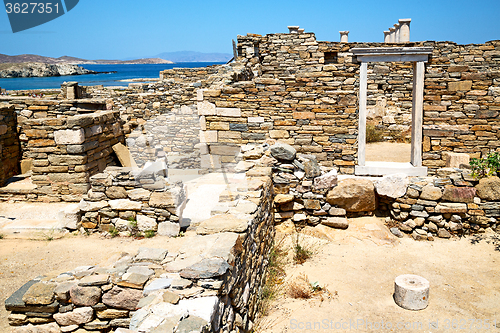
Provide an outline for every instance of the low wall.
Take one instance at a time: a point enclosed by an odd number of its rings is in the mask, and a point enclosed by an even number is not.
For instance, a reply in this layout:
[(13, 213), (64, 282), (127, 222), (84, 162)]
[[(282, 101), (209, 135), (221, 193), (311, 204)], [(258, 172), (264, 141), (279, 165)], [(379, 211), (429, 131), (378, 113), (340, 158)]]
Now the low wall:
[(233, 177), (229, 175), (228, 190), (219, 195), (220, 205), (231, 207), (230, 211), (218, 214), (202, 222), (191, 232), (173, 242), (166, 241), (164, 248), (156, 249), (141, 248), (137, 254), (123, 254), (115, 264), (109, 267), (83, 266), (55, 277), (40, 277), (27, 283), (5, 301), (7, 311), (13, 311), (8, 318), (14, 333), (29, 332), (34, 329), (58, 332), (62, 331), (89, 330), (99, 332), (164, 332), (177, 326), (179, 331), (200, 332), (248, 332), (252, 331), (274, 234), (272, 191), (269, 168), (254, 170), (245, 177)]
[(405, 195), (394, 202), (390, 207), (390, 213), (392, 218), (399, 222), (394, 226), (407, 233), (417, 240), (431, 240), (435, 237), (449, 238), (453, 235), (464, 235), (478, 233), (484, 233), (488, 227), (499, 233), (500, 229), (497, 220), (500, 216), (500, 197), (496, 193), (495, 189), (500, 183), (500, 179), (496, 177), (487, 178), (477, 181), (470, 176), (470, 171), (451, 168), (437, 169), (437, 177), (410, 178), (410, 182)]
[(124, 140), (118, 112), (110, 111), (104, 111), (85, 115), (80, 115), (68, 117), (32, 119), (21, 122), (20, 137), (23, 163), (32, 165), (32, 183), (37, 187), (25, 199), (33, 200), (66, 201), (79, 201), (89, 189), (89, 177), (104, 170), (108, 165), (116, 165), (116, 158), (113, 152), (112, 146)]
[[(182, 183), (170, 185), (166, 179), (166, 170), (162, 168), (154, 170), (145, 170), (116, 167), (107, 167), (103, 173), (96, 174), (90, 178), (91, 189), (80, 203), (81, 221), (81, 226), (87, 230), (109, 231), (113, 228), (123, 236), (129, 236), (135, 232), (143, 233), (147, 231), (153, 231), (163, 236), (178, 236), (180, 231), (180, 221), (185, 203), (186, 195)], [(75, 225), (72, 229), (76, 229), (80, 226)]]
[(14, 106), (7, 104), (0, 104), (0, 186), (3, 185), (6, 180), (15, 175), (19, 174), (20, 149), (17, 134), (17, 120)]

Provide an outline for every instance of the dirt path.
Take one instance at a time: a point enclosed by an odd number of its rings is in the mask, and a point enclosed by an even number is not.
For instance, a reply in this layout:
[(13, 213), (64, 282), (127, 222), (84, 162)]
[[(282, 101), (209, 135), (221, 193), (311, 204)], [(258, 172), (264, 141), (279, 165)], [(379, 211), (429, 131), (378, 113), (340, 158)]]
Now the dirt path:
[[(408, 238), (399, 240), (392, 237), (379, 219), (373, 218), (353, 219), (347, 231), (331, 230), (323, 237), (331, 240), (321, 246), (312, 259), (300, 266), (289, 266), (286, 270), (287, 276), (284, 288), (299, 275), (306, 274), (311, 282), (318, 282), (333, 294), (337, 292), (338, 296), (322, 301), (318, 298), (304, 300), (281, 296), (274, 303), (269, 315), (263, 318), (258, 327), (259, 333), (298, 332), (345, 332), (349, 331), (364, 332), (458, 332), (500, 332), (500, 252), (495, 249), (495, 245), (484, 240), (476, 244), (471, 244), (471, 238), (456, 240), (445, 240), (437, 239), (433, 242), (417, 242)], [(408, 311), (397, 306), (393, 300), (394, 280), (400, 274), (416, 274), (430, 280), (429, 307), (420, 311)], [(492, 328), (491, 324), (496, 319), (499, 328)], [(446, 329), (451, 325), (458, 325), (458, 329)], [(491, 328), (485, 329), (487, 319)], [(495, 235), (485, 235), (488, 239)]]
[(411, 158), (411, 144), (403, 143), (378, 142), (376, 143), (369, 143), (366, 145), (365, 156), (366, 161), (374, 161), (397, 162), (410, 162)]

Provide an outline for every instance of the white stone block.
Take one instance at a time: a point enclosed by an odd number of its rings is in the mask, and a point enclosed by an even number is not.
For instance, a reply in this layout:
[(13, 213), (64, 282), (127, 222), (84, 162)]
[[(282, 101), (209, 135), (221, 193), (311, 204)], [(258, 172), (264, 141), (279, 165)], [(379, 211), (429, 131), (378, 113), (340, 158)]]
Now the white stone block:
[(468, 154), (464, 153), (453, 153), (445, 152), (444, 155), (445, 155), (446, 167), (457, 168), (459, 168), (461, 164), (469, 165), (470, 160), (470, 156)]
[(219, 298), (216, 296), (209, 297), (202, 297), (191, 299), (184, 299), (179, 302), (179, 308), (187, 310), (190, 316), (196, 316), (201, 318), (205, 320), (210, 323), (214, 317), (217, 308), (219, 303)]
[(169, 222), (167, 221), (168, 222), (163, 222), (158, 224), (158, 235), (162, 236), (175, 237), (179, 235), (180, 231), (180, 224), (178, 223)]
[(159, 109), (161, 105), (161, 103), (159, 102), (154, 102), (153, 105), (153, 109)]
[(248, 117), (248, 123), (263, 123), (265, 121), (264, 118), (265, 117)]
[(214, 143), (218, 142), (218, 138), (217, 131), (200, 131), (200, 142), (203, 143)]
[(142, 215), (137, 215), (137, 226), (140, 231), (154, 230), (156, 231), (158, 227), (155, 219), (153, 218)]
[(203, 95), (203, 89), (199, 89), (198, 91), (197, 89), (197, 101), (201, 102), (201, 100), (202, 102), (204, 98)]
[(56, 144), (80, 144), (84, 143), (85, 139), (84, 129), (71, 130), (69, 129), (67, 130), (62, 130), (56, 131), (54, 132), (54, 136)]
[(395, 120), (393, 116), (384, 116), (382, 119), (383, 123), (386, 124), (395, 124)]
[(237, 117), (241, 117), (241, 109), (239, 108), (216, 108), (217, 114), (218, 116)]
[(374, 181), (375, 188), (378, 194), (389, 197), (394, 199), (399, 198), (406, 194), (407, 188), (409, 185), (409, 180), (406, 174), (398, 173), (400, 174), (393, 174), (384, 176), (380, 179)]
[(206, 131), (207, 130), (206, 121), (206, 117), (204, 116), (200, 116), (199, 121), (200, 125), (200, 129), (203, 131)]
[(118, 199), (116, 200), (111, 200), (110, 199), (109, 204), (113, 210), (122, 210), (124, 211), (129, 210), (140, 211), (142, 208), (142, 203), (140, 202), (133, 201), (126, 199)]
[(207, 101), (202, 101), (204, 102), (198, 102), (197, 106), (198, 114), (199, 115), (217, 115), (215, 104), (211, 103)]

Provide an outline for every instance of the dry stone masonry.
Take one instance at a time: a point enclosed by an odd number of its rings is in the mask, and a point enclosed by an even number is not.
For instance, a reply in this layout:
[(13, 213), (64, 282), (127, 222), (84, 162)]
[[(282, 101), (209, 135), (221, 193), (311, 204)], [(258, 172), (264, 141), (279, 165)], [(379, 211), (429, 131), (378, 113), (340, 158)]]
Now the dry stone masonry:
[(18, 164), (20, 152), (19, 145), (19, 140), (16, 134), (17, 120), (13, 111), (15, 106), (1, 103), (0, 106), (0, 177), (0, 185), (3, 185), (6, 180), (13, 176), (17, 175), (19, 172), (19, 168)]
[[(263, 284), (274, 232), (272, 189), (269, 169), (258, 169), (241, 176), (228, 175), (227, 191), (221, 192), (219, 207), (228, 207), (224, 213), (214, 211), (213, 216), (196, 226), (182, 238), (177, 239), (180, 244), (173, 251), (167, 247), (163, 249), (141, 248), (136, 255), (122, 254), (114, 264), (108, 267), (83, 266), (57, 275), (39, 277), (27, 283), (5, 301), (5, 306), (10, 313), (9, 320), (16, 333), (30, 332), (37, 329), (47, 332), (95, 331), (100, 332), (171, 332), (177, 326), (177, 331), (200, 332), (251, 332), (257, 311), (260, 289)], [(94, 177), (95, 184), (106, 180), (104, 174)], [(124, 174), (124, 170), (112, 169), (107, 174)], [(160, 198), (159, 203), (167, 202)], [(151, 206), (156, 204), (150, 200)]]

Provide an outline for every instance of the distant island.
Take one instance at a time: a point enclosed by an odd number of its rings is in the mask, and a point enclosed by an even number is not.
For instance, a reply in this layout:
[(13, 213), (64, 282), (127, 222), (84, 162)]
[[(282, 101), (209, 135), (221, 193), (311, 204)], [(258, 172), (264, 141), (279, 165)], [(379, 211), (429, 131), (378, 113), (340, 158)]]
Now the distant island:
[(48, 57), (42, 56), (37, 55), (27, 54), (12, 56), (0, 54), (0, 64), (5, 63), (33, 63), (56, 64), (70, 64), (74, 65), (83, 64), (171, 64), (175, 63), (169, 60), (165, 60), (160, 58), (148, 58), (129, 60), (89, 60), (68, 56), (64, 56), (57, 58)]
[(111, 65), (134, 64), (170, 64), (186, 62), (227, 62), (232, 58), (232, 54), (218, 53), (207, 53), (191, 51), (181, 51), (177, 52), (169, 52), (161, 53), (156, 56), (137, 59), (121, 60), (105, 60), (101, 59), (95, 60), (90, 60), (69, 56), (64, 56), (56, 58), (30, 54), (16, 55), (11, 56), (0, 53), (0, 78), (39, 77), (44, 77), (73, 75), (96, 74), (100, 73), (77, 66), (82, 65), (104, 64)]

